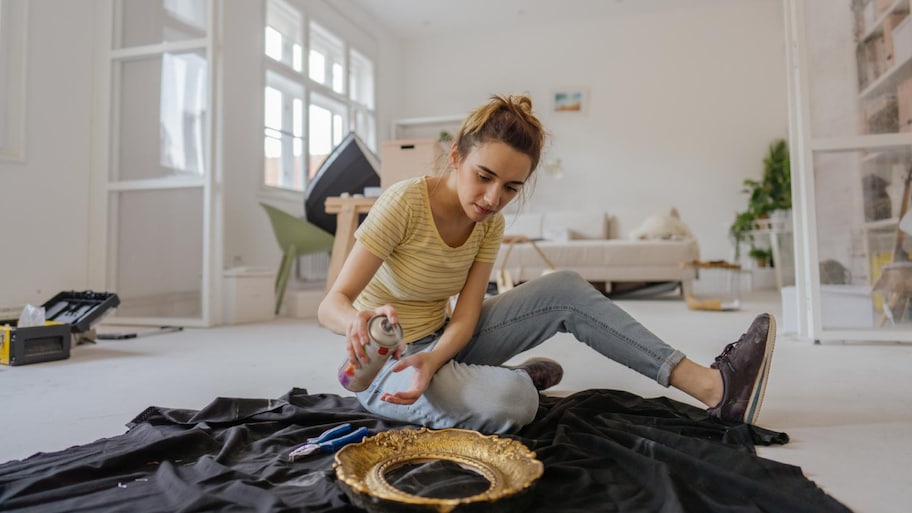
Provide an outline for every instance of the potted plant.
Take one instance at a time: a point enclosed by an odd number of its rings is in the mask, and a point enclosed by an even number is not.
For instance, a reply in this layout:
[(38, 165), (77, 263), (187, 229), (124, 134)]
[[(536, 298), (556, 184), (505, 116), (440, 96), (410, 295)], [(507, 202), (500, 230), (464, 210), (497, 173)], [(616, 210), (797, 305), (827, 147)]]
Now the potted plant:
[(760, 248), (756, 247), (752, 247), (749, 252), (749, 256), (757, 263), (757, 267), (761, 268), (772, 267), (772, 251), (768, 249)]
[(742, 212), (738, 212), (729, 230), (729, 234), (735, 247), (735, 260), (740, 259), (741, 244), (750, 245), (752, 257), (754, 252), (767, 251), (754, 245), (753, 231), (758, 229), (757, 220), (769, 218), (774, 212), (791, 210), (791, 182), (789, 153), (787, 143), (784, 139), (777, 139), (770, 144), (768, 152), (763, 161), (764, 165), (762, 180), (744, 179), (742, 192), (749, 195), (747, 209)]

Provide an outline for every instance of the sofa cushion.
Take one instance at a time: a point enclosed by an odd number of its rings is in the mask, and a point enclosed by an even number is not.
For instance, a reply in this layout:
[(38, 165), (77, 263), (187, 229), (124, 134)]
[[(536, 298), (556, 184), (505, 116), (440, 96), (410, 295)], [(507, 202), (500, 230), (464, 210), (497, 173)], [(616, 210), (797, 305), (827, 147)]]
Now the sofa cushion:
[(518, 213), (504, 213), (505, 225), (504, 236), (525, 236), (531, 239), (542, 239), (542, 214), (531, 212), (520, 212)]
[(543, 214), (542, 223), (542, 237), (546, 240), (562, 241), (595, 239), (599, 240), (608, 239), (608, 225), (606, 213), (599, 211), (551, 211)]
[[(691, 267), (682, 269), (681, 264), (699, 259), (699, 247), (695, 239), (682, 241), (660, 240), (634, 240), (611, 239), (607, 240), (580, 240), (564, 242), (541, 241), (537, 245), (558, 270), (572, 270), (581, 274), (585, 280), (594, 282), (631, 281), (672, 281), (693, 280), (696, 270)], [(510, 272), (516, 282), (532, 280), (550, 267), (529, 243), (517, 243), (510, 249), (507, 244), (502, 246), (492, 272), (491, 281), (496, 280), (496, 272), (502, 269)]]
[(571, 240), (587, 240), (591, 239), (602, 240), (609, 238), (609, 220), (607, 214), (601, 211), (549, 211), (547, 212), (531, 212), (505, 213), (505, 236), (517, 236), (521, 235), (536, 240), (545, 240), (565, 242)]
[[(565, 243), (550, 241), (539, 241), (538, 246), (557, 268), (568, 268), (591, 267), (595, 268), (637, 266), (677, 266), (683, 262), (689, 262), (699, 258), (699, 247), (695, 240), (681, 241), (655, 240), (642, 241), (616, 239), (612, 240), (582, 240)], [(541, 258), (530, 244), (514, 244), (505, 267), (541, 267), (545, 265)], [(496, 267), (502, 265), (505, 252), (503, 247), (497, 259)]]

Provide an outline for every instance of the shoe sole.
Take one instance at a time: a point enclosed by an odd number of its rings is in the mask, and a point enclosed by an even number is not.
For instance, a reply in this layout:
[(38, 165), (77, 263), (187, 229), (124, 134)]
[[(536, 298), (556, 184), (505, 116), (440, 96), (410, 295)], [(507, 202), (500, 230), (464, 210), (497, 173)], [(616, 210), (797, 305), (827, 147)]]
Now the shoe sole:
[(776, 333), (776, 323), (773, 315), (769, 313), (769, 325), (763, 361), (752, 389), (751, 397), (747, 405), (744, 422), (748, 424), (754, 424), (759, 417), (760, 409), (764, 398), (771, 361), (771, 357), (775, 345)]

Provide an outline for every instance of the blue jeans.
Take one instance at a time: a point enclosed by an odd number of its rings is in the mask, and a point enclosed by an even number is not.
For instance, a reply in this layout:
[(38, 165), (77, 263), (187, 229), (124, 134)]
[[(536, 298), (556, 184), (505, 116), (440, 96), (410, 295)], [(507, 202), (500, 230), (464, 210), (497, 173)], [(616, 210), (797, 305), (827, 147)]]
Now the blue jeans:
[[(538, 408), (539, 396), (527, 372), (500, 366), (518, 354), (537, 346), (559, 332), (568, 332), (603, 355), (633, 369), (667, 387), (672, 369), (684, 358), (684, 354), (668, 345), (644, 327), (575, 272), (558, 271), (533, 280), (485, 301), (473, 337), (457, 355), (438, 370), (424, 394), (413, 405), (396, 405), (380, 400), (382, 393), (408, 390), (415, 372), (410, 367), (398, 373), (389, 371), (394, 361), (389, 361), (368, 389), (355, 395), (363, 406), (378, 415), (435, 429), (458, 427), (489, 433), (506, 433), (515, 431), (533, 420)], [(409, 344), (404, 355), (431, 350), (443, 332), (442, 328), (435, 333)]]

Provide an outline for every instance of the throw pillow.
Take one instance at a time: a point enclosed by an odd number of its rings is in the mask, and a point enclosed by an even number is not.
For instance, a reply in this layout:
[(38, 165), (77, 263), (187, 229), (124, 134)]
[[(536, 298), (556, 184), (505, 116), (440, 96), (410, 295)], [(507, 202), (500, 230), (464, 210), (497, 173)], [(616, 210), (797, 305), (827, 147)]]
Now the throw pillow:
[(668, 214), (664, 215), (654, 215), (647, 218), (634, 230), (628, 235), (632, 239), (640, 239), (644, 240), (653, 239), (682, 240), (694, 238), (687, 225), (680, 220), (680, 215), (676, 209), (672, 208)]

